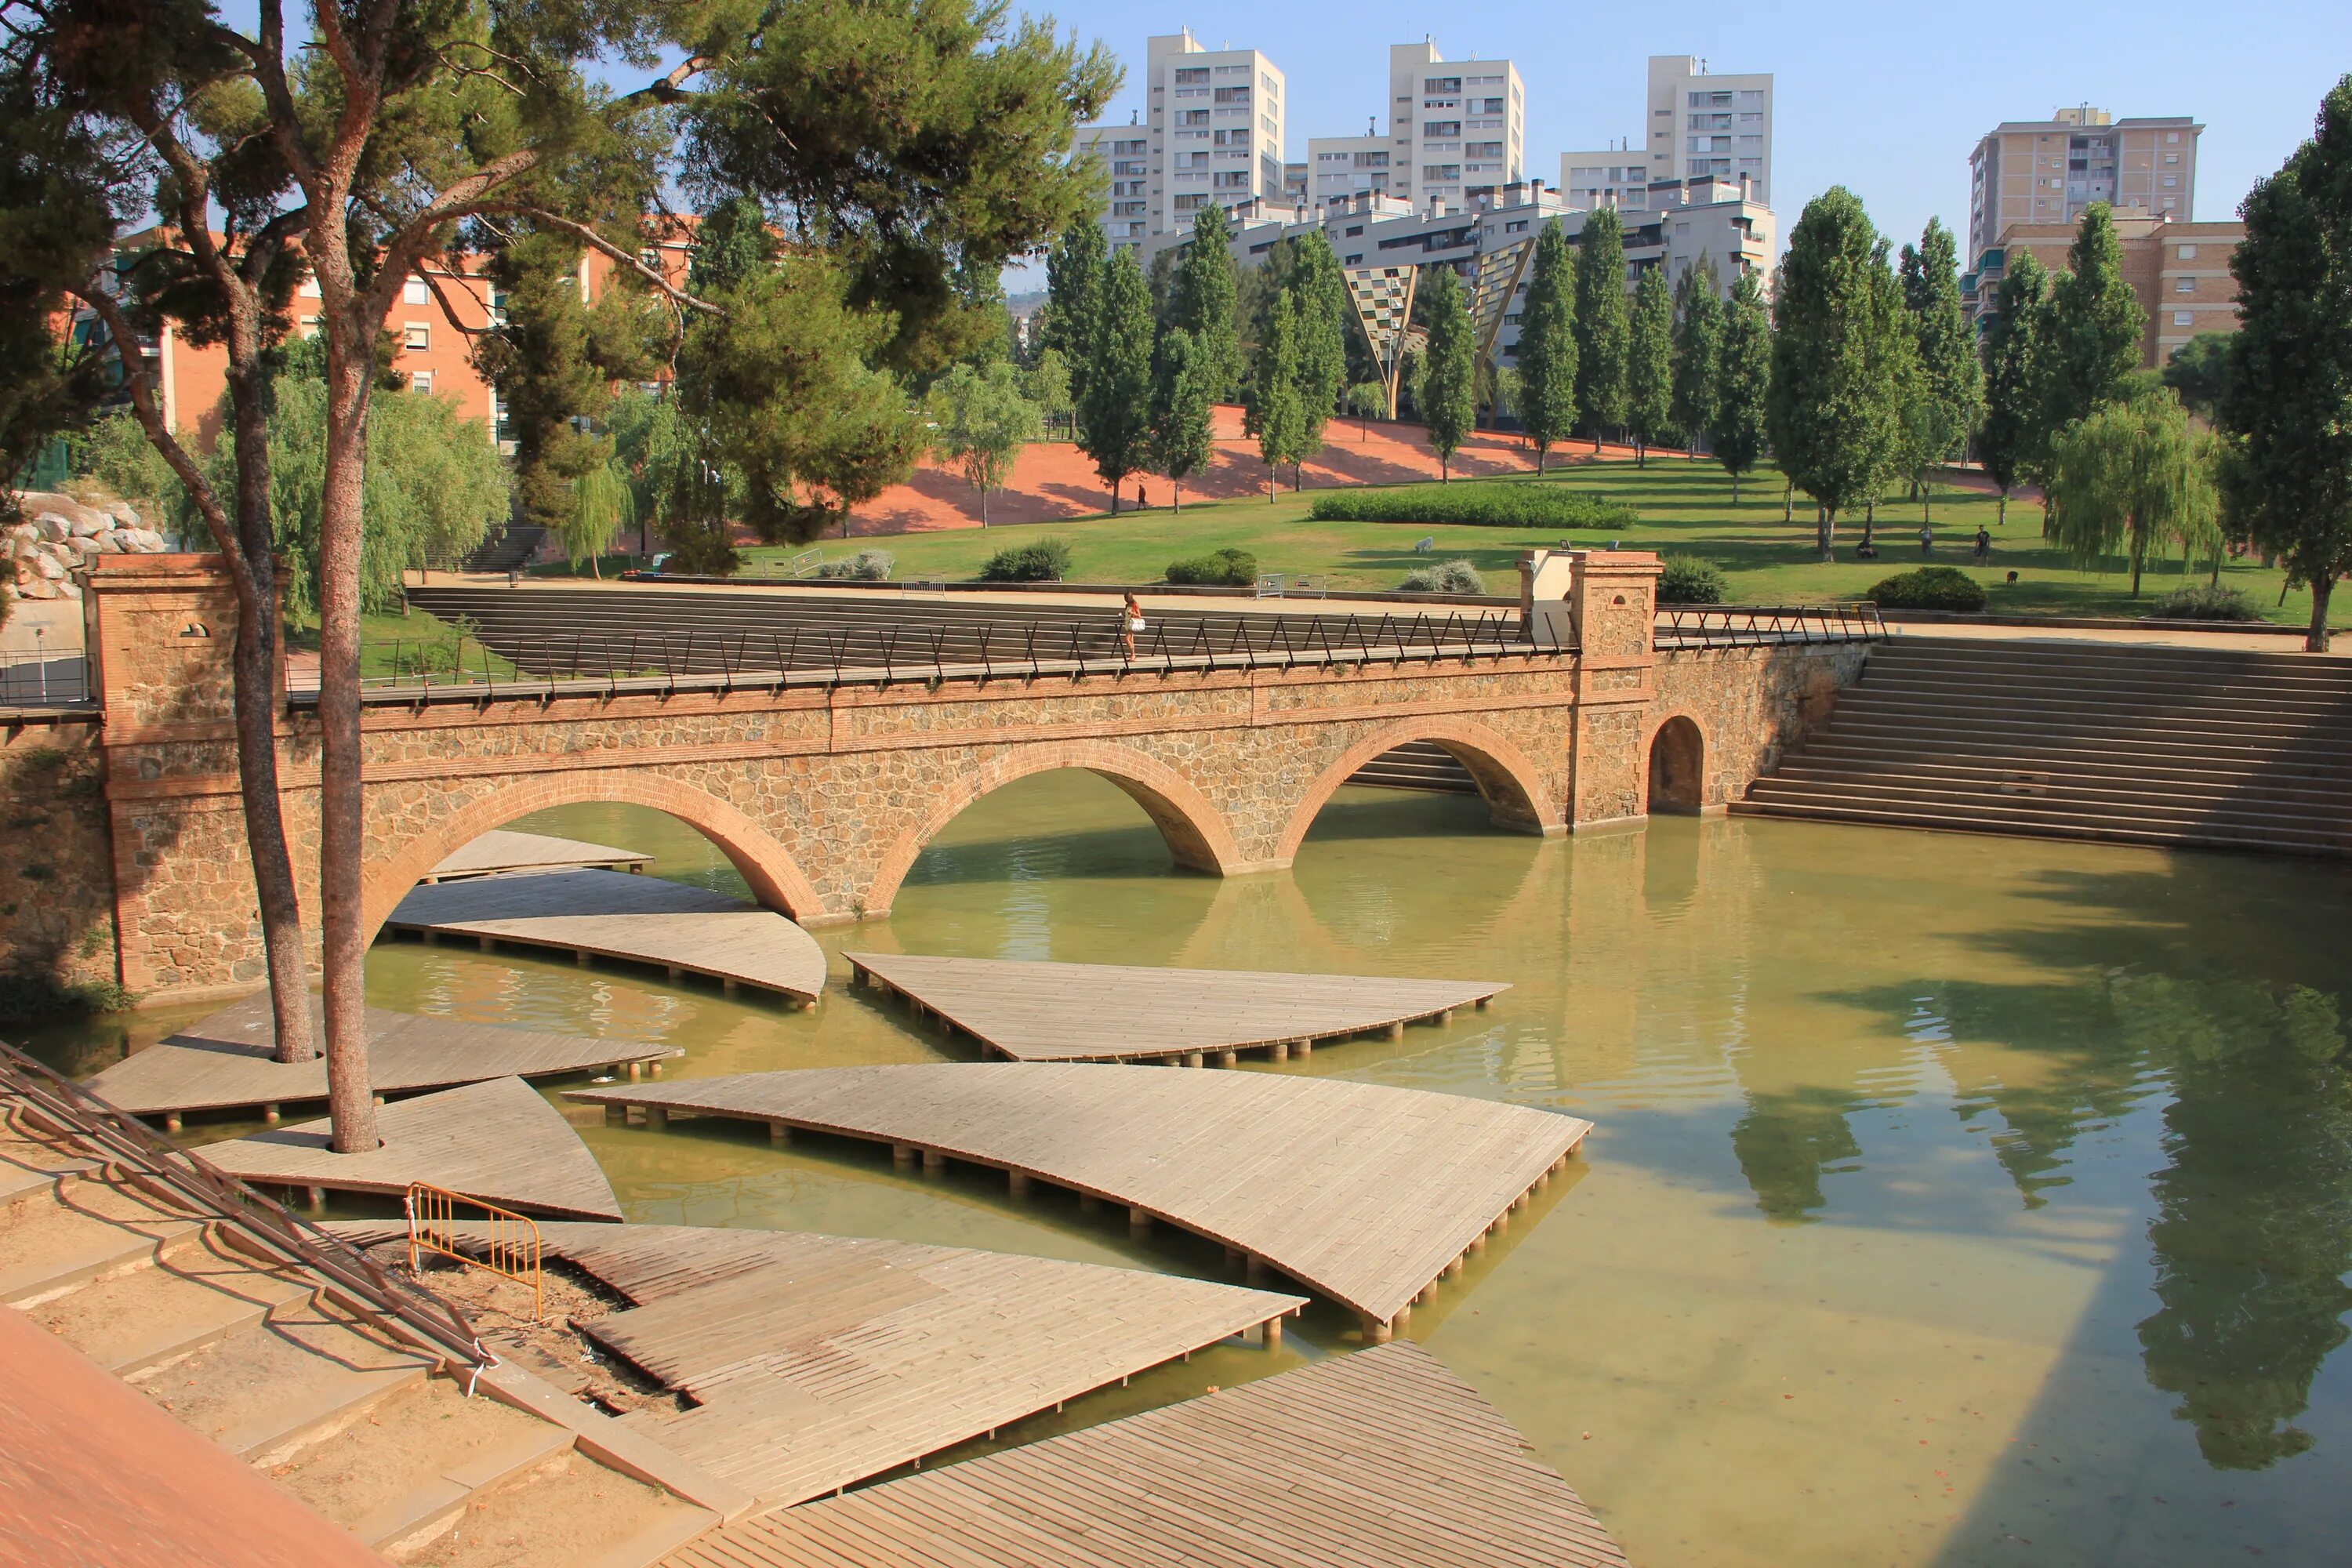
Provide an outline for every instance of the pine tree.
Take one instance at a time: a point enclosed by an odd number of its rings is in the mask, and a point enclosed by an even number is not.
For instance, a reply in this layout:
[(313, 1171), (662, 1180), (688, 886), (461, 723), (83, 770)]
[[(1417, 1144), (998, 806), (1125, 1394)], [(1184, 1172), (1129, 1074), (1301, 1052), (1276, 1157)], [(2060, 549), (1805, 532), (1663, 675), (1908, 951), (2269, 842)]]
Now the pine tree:
[(2305, 648), (2324, 653), (2329, 647), (2328, 611), (2334, 582), (2352, 570), (2352, 76), (2346, 76), (2323, 100), (2314, 136), (2291, 155), (2277, 174), (2259, 183), (2240, 209), (2246, 233), (2231, 261), (2242, 309), (2242, 327), (2230, 353), (2220, 408), (2222, 426), (2236, 437), (2234, 458), (2224, 468), (2234, 528), (2249, 543), (2284, 563), (2290, 582), (2308, 585), (2314, 600)]
[(1692, 458), (1715, 424), (1714, 395), (1724, 315), (1717, 271), (1710, 258), (1703, 253), (1676, 283), (1672, 419)]
[(1200, 362), (1188, 333), (1181, 328), (1170, 328), (1161, 332), (1153, 363), (1150, 442), (1151, 468), (1169, 479), (1173, 488), (1175, 510), (1181, 515), (1182, 481), (1186, 477), (1209, 466), (1214, 456), (1212, 391), (1208, 369)]
[(1598, 455), (1604, 430), (1624, 426), (1630, 408), (1629, 361), (1631, 331), (1625, 289), (1622, 226), (1615, 209), (1604, 207), (1589, 214), (1579, 237), (1574, 324), (1577, 345), (1576, 405), (1580, 419), (1589, 427)]
[(1170, 290), (1167, 322), (1187, 332), (1194, 353), (1208, 371), (1218, 400), (1232, 397), (1244, 371), (1235, 322), (1236, 271), (1229, 248), (1234, 237), (1224, 208), (1210, 201), (1196, 213), (1192, 238), (1177, 262)]
[(1818, 505), (1817, 542), (1821, 561), (1832, 561), (1837, 512), (1869, 501), (1889, 472), (1899, 447), (1902, 363), (1887, 328), (1887, 307), (1900, 299), (1885, 253), (1859, 199), (1841, 185), (1809, 202), (1792, 234), (1774, 296), (1775, 326), (1769, 416), (1772, 446), (1795, 486), (1805, 489)]
[(1733, 480), (1733, 502), (1738, 505), (1739, 478), (1753, 468), (1763, 452), (1767, 437), (1767, 414), (1772, 363), (1771, 324), (1756, 275), (1749, 272), (1738, 278), (1724, 310), (1712, 396), (1713, 420), (1708, 434), (1715, 454)]
[(1427, 360), (1420, 394), (1421, 411), (1432, 445), (1441, 458), (1441, 481), (1450, 482), (1450, 461), (1475, 418), (1475, 332), (1458, 279), (1452, 267), (1438, 266), (1422, 288), (1429, 335)]
[(1146, 281), (1132, 248), (1122, 248), (1109, 264), (1102, 289), (1081, 393), (1077, 394), (1080, 430), (1078, 447), (1090, 458), (1111, 493), (1110, 513), (1118, 514), (1121, 480), (1147, 462), (1153, 323)]
[(1550, 446), (1567, 437), (1576, 424), (1577, 341), (1574, 327), (1574, 260), (1559, 219), (1548, 221), (1536, 243), (1516, 354), (1520, 380), (1521, 423), (1538, 450), (1539, 474), (1545, 468)]
[(1298, 312), (1295, 296), (1286, 289), (1277, 297), (1260, 340), (1253, 374), (1247, 422), (1249, 432), (1256, 437), (1262, 458), (1268, 467), (1268, 500), (1278, 492), (1278, 468), (1282, 464), (1296, 462), (1304, 437), (1304, 411), (1300, 401)]
[(1636, 288), (1630, 325), (1628, 362), (1628, 422), (1635, 437), (1637, 467), (1645, 467), (1647, 447), (1669, 435), (1673, 428), (1673, 350), (1674, 311), (1670, 289), (1659, 267), (1644, 268)]
[(1927, 519), (1927, 468), (1961, 455), (1985, 416), (1984, 371), (1962, 309), (1954, 238), (1937, 219), (1929, 219), (1917, 249), (1906, 245), (1901, 254), (1901, 281), (1916, 360), (1915, 468)]
[(2052, 437), (2101, 405), (2125, 396), (2141, 363), (2147, 318), (2122, 270), (2122, 254), (2106, 203), (2095, 203), (2085, 209), (2069, 253), (2068, 269), (2057, 277), (2052, 290), (2044, 371), (2042, 420)]
[(2018, 478), (2038, 470), (2043, 428), (2042, 424), (2042, 353), (2049, 300), (2049, 276), (2032, 253), (2020, 248), (2011, 255), (1998, 292), (1995, 313), (1983, 342), (1985, 408), (1978, 437), (1978, 449), (1987, 472), (2000, 489), (2000, 522), (2005, 524), (2006, 504)]
[(1108, 263), (1107, 241), (1099, 224), (1088, 216), (1074, 223), (1064, 232), (1047, 258), (1049, 309), (1039, 349), (1058, 352), (1067, 370), (1074, 406), (1083, 406), (1086, 380), (1091, 366)]

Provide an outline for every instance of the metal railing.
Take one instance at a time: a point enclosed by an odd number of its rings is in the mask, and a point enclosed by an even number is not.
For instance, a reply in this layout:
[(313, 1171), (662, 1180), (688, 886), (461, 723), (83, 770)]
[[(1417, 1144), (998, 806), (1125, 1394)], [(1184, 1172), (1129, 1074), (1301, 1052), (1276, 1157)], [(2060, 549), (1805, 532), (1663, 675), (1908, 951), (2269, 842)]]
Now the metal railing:
[(389, 1270), (362, 1249), (308, 1221), (147, 1126), (144, 1122), (6, 1043), (0, 1041), (0, 1096), (14, 1099), (58, 1131), (80, 1142), (92, 1156), (167, 1193), (172, 1198), (312, 1273), (347, 1306), (379, 1330), (424, 1347), (451, 1365), (477, 1373), (499, 1363), (456, 1307)]
[(0, 649), (0, 706), (26, 707), (70, 706), (87, 703), (90, 699), (88, 659), (79, 652), (51, 654), (40, 648)]
[[(420, 1272), (420, 1253), (431, 1253), (530, 1286), (533, 1293), (532, 1322), (544, 1321), (543, 1247), (538, 1225), (526, 1215), (428, 1183), (411, 1182), (403, 1199), (411, 1275)], [(458, 1237), (458, 1209), (479, 1211), (481, 1217), (467, 1219), (467, 1235)]]
[[(389, 690), (468, 689), (492, 695), (504, 689), (585, 682), (666, 692), (683, 685), (770, 688), (1101, 673), (1150, 673), (1328, 664), (1396, 663), (1574, 651), (1530, 646), (1513, 610), (1435, 613), (1160, 620), (1128, 642), (1112, 616), (1091, 622), (944, 623), (850, 626), (806, 623), (769, 630), (503, 635), (495, 626), (476, 632), (472, 647), (448, 638), (371, 645), (362, 652), (367, 688)], [(316, 686), (289, 679), (289, 691), (307, 696)]]
[(1654, 629), (1654, 647), (1662, 650), (1884, 640), (1889, 635), (1875, 605), (1864, 604), (1798, 606), (1659, 605)]

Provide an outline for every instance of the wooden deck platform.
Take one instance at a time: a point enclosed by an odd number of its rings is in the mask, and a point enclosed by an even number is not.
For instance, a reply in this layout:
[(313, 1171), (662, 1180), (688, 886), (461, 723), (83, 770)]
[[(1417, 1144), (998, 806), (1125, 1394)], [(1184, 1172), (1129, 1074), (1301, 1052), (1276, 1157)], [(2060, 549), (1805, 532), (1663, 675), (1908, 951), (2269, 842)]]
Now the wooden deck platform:
[[(1150, 1272), (961, 1248), (749, 1229), (555, 1224), (541, 1227), (546, 1247), (623, 1295), (633, 1306), (581, 1326), (602, 1345), (698, 1404), (684, 1413), (649, 1407), (625, 1418), (667, 1447), (779, 1507), (834, 1492), (1237, 1334), (1258, 1329), (1266, 1343), (1279, 1344), (1281, 1318), (1305, 1307), (1302, 1298)], [(396, 1227), (339, 1226), (357, 1240), (389, 1239)]]
[(503, 829), (489, 831), (442, 859), (423, 879), (429, 884), (467, 878), (524, 872), (593, 868), (638, 872), (652, 860), (650, 854), (575, 839)]
[(929, 955), (850, 952), (855, 984), (874, 984), (1009, 1059), (1030, 1061), (1145, 1060), (1192, 1066), (1234, 1065), (1239, 1051), (1262, 1049), (1276, 1061), (1323, 1041), (1376, 1031), (1395, 1037), (1410, 1021), (1447, 1021), (1455, 1009), (1486, 1006), (1507, 984), (971, 959)]
[[(270, 1059), (276, 1036), (269, 999), (264, 993), (246, 999), (93, 1075), (87, 1086), (123, 1110), (141, 1115), (164, 1115), (168, 1131), (177, 1131), (183, 1112), (260, 1108), (273, 1123), (281, 1107), (326, 1099), (325, 1060), (287, 1065)], [(524, 1030), (367, 1008), (370, 1071), (377, 1094), (398, 1094), (507, 1077), (536, 1078), (612, 1068), (636, 1077), (644, 1067), (685, 1054), (677, 1047)], [(323, 1039), (319, 1005), (313, 1001), (314, 1028)]]
[(666, 1568), (1624, 1568), (1627, 1559), (1572, 1489), (1489, 1404), (1418, 1346), (1403, 1342), (1345, 1355), (1145, 1414), (746, 1521), (707, 1534), (667, 1560)]
[(531, 1214), (579, 1219), (619, 1220), (622, 1212), (602, 1169), (562, 1115), (520, 1078), (503, 1078), (387, 1104), (377, 1111), (382, 1147), (371, 1152), (340, 1155), (330, 1148), (328, 1122), (322, 1120), (202, 1147), (201, 1155), (222, 1169), (253, 1182), (291, 1187), (400, 1196), (411, 1182), (422, 1181)]
[(591, 869), (480, 878), (418, 886), (394, 908), (385, 929), (420, 933), (427, 939), (472, 938), (487, 951), (502, 942), (569, 951), (583, 964), (595, 955), (666, 967), (673, 980), (686, 972), (717, 978), (731, 992), (740, 984), (772, 991), (805, 1005), (823, 992), (826, 958), (813, 937), (784, 915), (751, 907), (724, 893), (656, 878)]
[(1384, 1338), (1417, 1297), (1462, 1267), (1580, 1143), (1591, 1123), (1568, 1115), (1470, 1098), (1333, 1079), (1261, 1073), (1162, 1072), (1091, 1063), (975, 1063), (845, 1068), (758, 1073), (677, 1083), (565, 1090), (566, 1099), (607, 1106), (608, 1119), (639, 1107), (656, 1126), (683, 1113), (765, 1121), (774, 1136), (803, 1128), (890, 1143), (898, 1161), (938, 1168), (949, 1157), (1008, 1171), (1015, 1192), (1040, 1179), (1126, 1206), (1137, 1229), (1160, 1219), (1221, 1242), (1259, 1271), (1267, 1267), (1362, 1314), (1368, 1337)]

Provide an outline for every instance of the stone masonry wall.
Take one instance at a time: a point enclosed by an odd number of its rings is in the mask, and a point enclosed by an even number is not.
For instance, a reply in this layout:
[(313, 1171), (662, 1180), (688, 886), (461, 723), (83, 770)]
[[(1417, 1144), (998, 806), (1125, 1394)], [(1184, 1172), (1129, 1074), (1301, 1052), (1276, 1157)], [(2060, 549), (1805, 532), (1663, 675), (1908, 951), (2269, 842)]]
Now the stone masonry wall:
[(118, 974), (113, 883), (98, 724), (93, 719), (79, 716), (0, 724), (0, 970), (25, 973), (62, 984), (113, 981)]

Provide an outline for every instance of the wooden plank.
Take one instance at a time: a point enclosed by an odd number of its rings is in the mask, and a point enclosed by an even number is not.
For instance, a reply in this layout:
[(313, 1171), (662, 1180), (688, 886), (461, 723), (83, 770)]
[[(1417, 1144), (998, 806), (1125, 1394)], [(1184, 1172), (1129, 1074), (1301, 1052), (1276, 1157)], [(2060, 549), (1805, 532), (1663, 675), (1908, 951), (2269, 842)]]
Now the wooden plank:
[(1508, 985), (1501, 983), (989, 960), (860, 952), (845, 954), (861, 977), (870, 975), (1011, 1058), (1026, 1061), (1153, 1059), (1285, 1046), (1295, 1040), (1322, 1040), (1387, 1028), (1486, 1005)]
[[(657, 1442), (751, 1490), (770, 1507), (797, 1503), (888, 1471), (1304, 1308), (1303, 1298), (1150, 1272), (898, 1241), (681, 1226), (549, 1224), (541, 1228), (548, 1249), (620, 1292), (633, 1306), (580, 1326), (604, 1347), (698, 1403), (683, 1413), (655, 1405), (627, 1418)], [(362, 1244), (401, 1235), (396, 1226), (362, 1223), (335, 1227)]]
[(222, 1169), (253, 1182), (397, 1196), (413, 1182), (422, 1181), (529, 1213), (592, 1219), (620, 1219), (620, 1207), (599, 1165), (560, 1111), (519, 1078), (505, 1078), (386, 1104), (376, 1112), (382, 1144), (377, 1150), (344, 1154), (331, 1151), (329, 1123), (322, 1120), (203, 1147), (202, 1156)]
[(1386, 1326), (1582, 1142), (1591, 1123), (1555, 1112), (1452, 1095), (1332, 1079), (1260, 1073), (1148, 1072), (1094, 1063), (981, 1063), (850, 1068), (749, 1074), (678, 1083), (564, 1091), (572, 1100), (782, 1123), (929, 1151), (1054, 1182), (1187, 1228), (1260, 1258), (1278, 1271)]
[(825, 958), (814, 938), (791, 920), (719, 892), (660, 879), (598, 870), (574, 870), (473, 879), (415, 887), (385, 921), (387, 929), (516, 943), (656, 964), (781, 993), (803, 1002), (814, 1000), (825, 983)]
[(969, 1568), (973, 1563), (1110, 1568), (1624, 1568), (1626, 1559), (1580, 1498), (1483, 1398), (1417, 1345), (1402, 1342), (1343, 1356), (1116, 1422), (740, 1522), (703, 1537), (667, 1559), (667, 1568)]
[[(326, 1098), (324, 1058), (290, 1065), (271, 1060), (276, 1039), (269, 998), (265, 993), (244, 1000), (104, 1069), (88, 1080), (88, 1087), (123, 1110), (141, 1114), (297, 1104)], [(511, 1076), (530, 1079), (682, 1057), (679, 1047), (523, 1030), (369, 1008), (365, 1012), (372, 1087), (378, 1094), (397, 1094)], [(315, 1037), (324, 1038), (320, 1007), (313, 999)]]
[(488, 832), (449, 855), (435, 866), (425, 879), (435, 882), (472, 877), (551, 870), (593, 868), (630, 871), (650, 864), (653, 857), (646, 853), (564, 837), (499, 829)]

